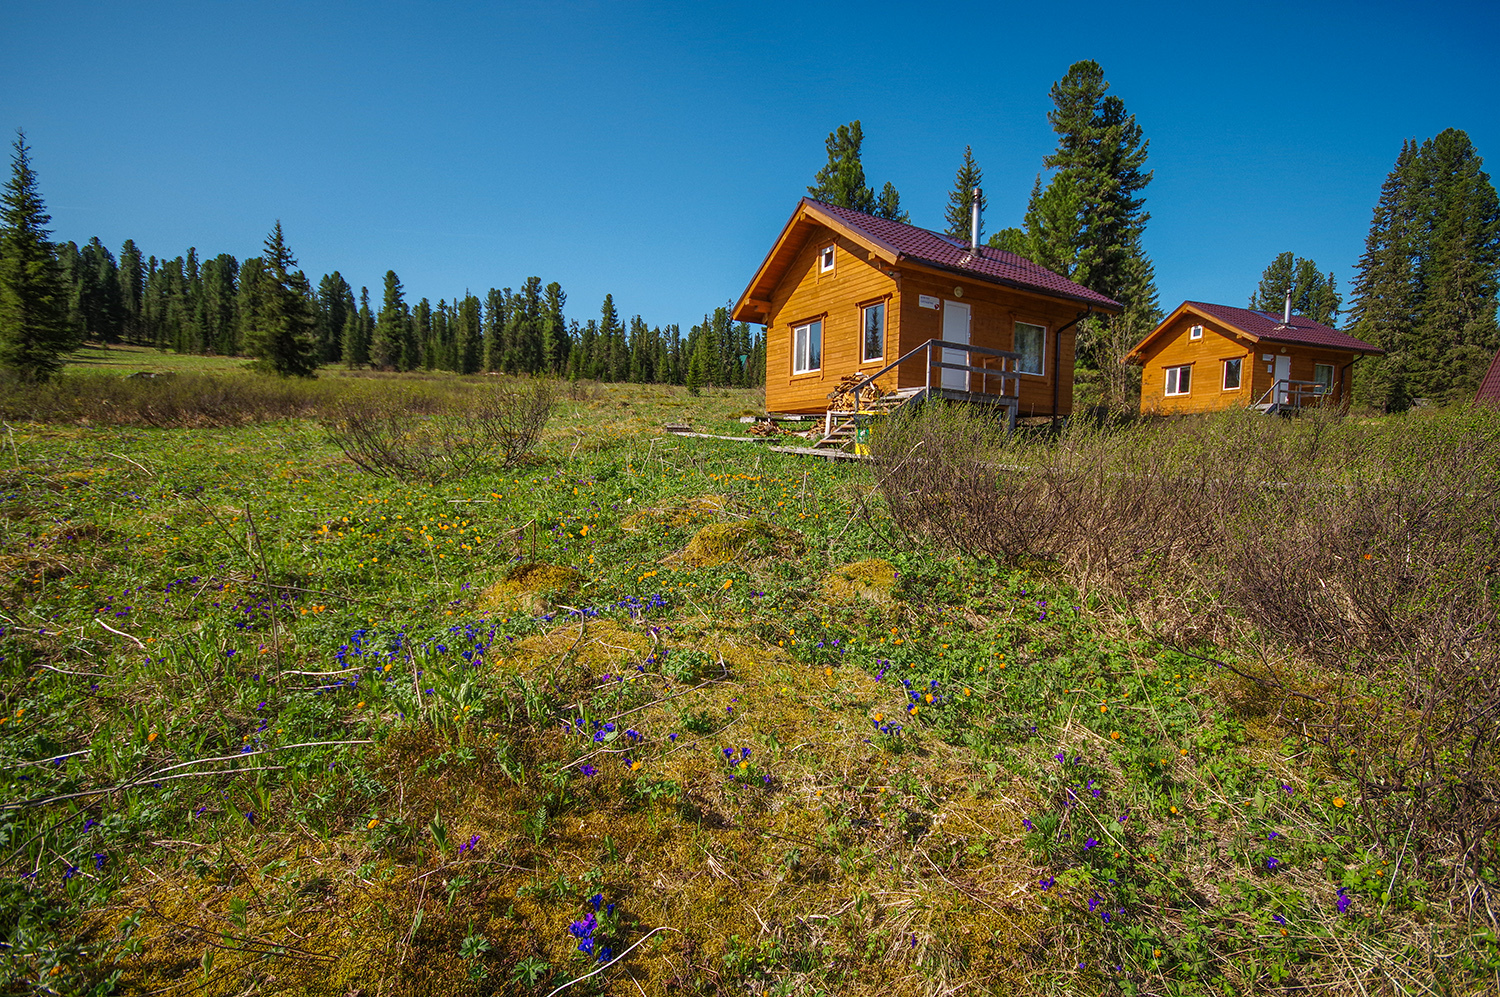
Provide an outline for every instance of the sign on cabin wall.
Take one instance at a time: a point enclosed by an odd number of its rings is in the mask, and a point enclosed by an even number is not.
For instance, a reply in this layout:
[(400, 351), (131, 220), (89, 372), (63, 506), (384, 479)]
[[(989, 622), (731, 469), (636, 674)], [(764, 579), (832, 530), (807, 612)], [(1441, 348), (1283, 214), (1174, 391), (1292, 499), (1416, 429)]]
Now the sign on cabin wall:
[(940, 301), (939, 297), (923, 294), (919, 296), (919, 306), (923, 308), (940, 309)]

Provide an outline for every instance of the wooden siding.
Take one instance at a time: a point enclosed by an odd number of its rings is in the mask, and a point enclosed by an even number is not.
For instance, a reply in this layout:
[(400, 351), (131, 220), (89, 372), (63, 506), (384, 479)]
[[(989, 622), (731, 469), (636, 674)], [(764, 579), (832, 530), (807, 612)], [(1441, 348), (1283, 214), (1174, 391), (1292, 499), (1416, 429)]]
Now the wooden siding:
[[(1227, 326), (1191, 313), (1180, 316), (1144, 353), (1140, 409), (1146, 413), (1177, 414), (1208, 412), (1256, 404), (1273, 387), (1275, 356), (1290, 356), (1290, 380), (1313, 381), (1315, 363), (1334, 365), (1334, 401), (1347, 405), (1350, 395), (1352, 353), (1269, 341), (1256, 342)], [(1189, 394), (1169, 396), (1165, 395), (1166, 369), (1186, 365), (1193, 367)], [(1241, 387), (1237, 390), (1223, 388), (1224, 360), (1242, 358)], [(1200, 340), (1189, 339), (1193, 325), (1203, 325), (1204, 333)]]
[[(772, 296), (767, 328), (766, 405), (771, 412), (825, 412), (829, 394), (844, 375), (861, 369), (872, 374), (888, 361), (861, 363), (861, 306), (883, 300), (887, 302), (886, 352), (892, 360), (897, 355), (890, 352), (900, 324), (895, 303), (896, 282), (864, 248), (819, 225), (806, 239)], [(821, 370), (803, 374), (792, 374), (792, 329), (814, 318), (823, 320)], [(822, 249), (831, 244), (835, 246), (835, 263), (832, 272), (821, 273), (818, 257)]]
[[(1019, 417), (1053, 415), (1053, 373), (1056, 368), (1053, 355), (1058, 329), (1074, 320), (1085, 306), (966, 279), (961, 276), (907, 268), (900, 279), (901, 338), (892, 355), (893, 359), (931, 339), (942, 339), (943, 311), (948, 300), (968, 304), (971, 310), (970, 345), (1013, 351), (1016, 322), (1041, 326), (1047, 330), (1043, 375), (1021, 374)], [(1057, 414), (1069, 414), (1072, 408), (1074, 353), (1077, 326), (1071, 326), (1061, 334), (1061, 372)], [(901, 370), (900, 386), (918, 386), (927, 382), (920, 360)], [(921, 308), (920, 295), (936, 297), (942, 305), (939, 309)], [(941, 368), (932, 373), (934, 383), (940, 380)], [(990, 390), (998, 393), (998, 382), (992, 381)], [(956, 296), (954, 289), (962, 289), (962, 296)]]
[[(809, 234), (772, 295), (767, 325), (766, 405), (771, 412), (821, 413), (827, 409), (828, 395), (846, 373), (873, 373), (926, 340), (942, 338), (943, 309), (920, 308), (920, 296), (926, 294), (944, 302), (956, 300), (971, 306), (971, 345), (1011, 351), (1017, 321), (1042, 326), (1048, 331), (1044, 375), (1021, 375), (1020, 416), (1052, 416), (1055, 331), (1073, 320), (1084, 306), (916, 267), (894, 268), (851, 241), (820, 225)], [(804, 374), (792, 374), (792, 329), (816, 318), (823, 322), (821, 370)], [(884, 357), (873, 361), (862, 361), (862, 307), (880, 300), (887, 304)], [(1075, 327), (1070, 327), (1061, 334), (1061, 383), (1058, 390), (1060, 415), (1072, 412)], [(918, 386), (927, 383), (920, 359), (881, 379), (883, 388)], [(821, 273), (818, 258), (823, 247), (835, 246), (835, 266), (831, 273)], [(941, 369), (933, 369), (934, 383), (940, 380)], [(990, 381), (992, 391), (999, 392), (998, 380)]]

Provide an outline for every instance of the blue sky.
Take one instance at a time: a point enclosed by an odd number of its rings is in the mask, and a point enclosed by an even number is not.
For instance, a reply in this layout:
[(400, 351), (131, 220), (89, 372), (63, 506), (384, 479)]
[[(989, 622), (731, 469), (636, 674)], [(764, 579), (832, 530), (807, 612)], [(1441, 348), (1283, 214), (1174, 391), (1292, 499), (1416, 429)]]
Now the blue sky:
[(199, 3), (8, 4), (0, 47), (0, 127), (25, 128), (56, 239), (99, 238), (113, 250), (132, 237), (146, 254), (254, 255), (276, 219), (312, 280), (335, 268), (378, 300), (384, 271), (395, 269), (413, 302), (520, 284), (530, 274), (563, 284), (570, 318), (588, 319), (611, 292), (623, 314), (685, 326), (740, 294), (825, 157), (824, 138), (840, 123), (863, 121), (865, 171), (873, 187), (892, 181), (916, 224), (938, 228), (966, 144), (984, 170), (987, 232), (1018, 222), (1042, 158), (1053, 148), (1048, 91), (1075, 60), (1094, 58), (1150, 140), (1147, 237), (1165, 310), (1187, 298), (1242, 305), (1279, 251), (1313, 258), (1347, 293), (1381, 185), (1404, 140), (1461, 127), (1500, 170), (1499, 3), (1102, 4), (542, 3)]

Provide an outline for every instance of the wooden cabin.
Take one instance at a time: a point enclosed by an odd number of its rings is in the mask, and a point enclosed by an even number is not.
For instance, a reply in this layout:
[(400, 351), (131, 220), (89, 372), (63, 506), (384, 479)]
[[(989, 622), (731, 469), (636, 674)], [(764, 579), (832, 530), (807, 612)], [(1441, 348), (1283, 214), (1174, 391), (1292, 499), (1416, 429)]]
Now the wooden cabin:
[(972, 401), (1004, 401), (1014, 416), (1048, 416), (1072, 411), (1075, 323), (1091, 313), (1119, 313), (1119, 303), (1013, 254), (803, 197), (733, 310), (734, 319), (767, 327), (766, 405), (774, 413), (829, 413), (841, 386), (875, 375), (876, 395), (909, 398), (922, 394)]
[(1352, 370), (1359, 357), (1382, 354), (1384, 350), (1288, 310), (1281, 314), (1187, 300), (1175, 309), (1121, 361), (1143, 366), (1140, 407), (1143, 413), (1186, 414), (1249, 406), (1267, 412), (1293, 411), (1310, 406), (1332, 405), (1345, 409), (1351, 401)]
[(1500, 351), (1497, 351), (1476, 393), (1475, 403), (1485, 402), (1500, 405)]

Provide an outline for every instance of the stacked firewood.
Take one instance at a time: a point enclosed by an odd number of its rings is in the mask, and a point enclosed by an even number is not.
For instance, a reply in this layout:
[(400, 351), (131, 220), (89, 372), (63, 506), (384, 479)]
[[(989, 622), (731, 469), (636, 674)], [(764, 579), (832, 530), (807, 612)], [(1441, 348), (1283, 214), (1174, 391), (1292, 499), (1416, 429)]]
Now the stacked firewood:
[(884, 393), (873, 382), (856, 391), (856, 387), (863, 380), (862, 375), (851, 373), (843, 376), (835, 387), (830, 406), (835, 410), (844, 411), (856, 410), (869, 405)]
[(784, 431), (777, 423), (768, 420), (755, 422), (746, 431), (749, 435), (759, 437), (774, 437), (779, 435)]

